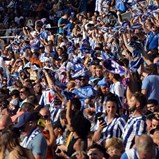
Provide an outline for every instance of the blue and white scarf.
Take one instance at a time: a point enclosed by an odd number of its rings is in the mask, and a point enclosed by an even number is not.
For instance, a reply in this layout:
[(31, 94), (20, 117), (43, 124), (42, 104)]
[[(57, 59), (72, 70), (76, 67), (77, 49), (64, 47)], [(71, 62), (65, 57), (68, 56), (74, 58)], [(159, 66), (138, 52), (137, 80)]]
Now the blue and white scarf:
[(30, 135), (25, 137), (21, 144), (22, 147), (27, 148), (28, 148), (30, 142), (40, 133), (40, 130), (37, 126), (37, 128), (33, 130), (33, 131)]

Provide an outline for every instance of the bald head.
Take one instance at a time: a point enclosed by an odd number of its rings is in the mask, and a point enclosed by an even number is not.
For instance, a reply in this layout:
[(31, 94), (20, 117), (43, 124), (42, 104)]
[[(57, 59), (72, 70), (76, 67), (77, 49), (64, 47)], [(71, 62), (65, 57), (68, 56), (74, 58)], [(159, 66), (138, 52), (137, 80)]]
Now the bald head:
[(136, 150), (139, 152), (144, 151), (151, 152), (149, 151), (154, 151), (154, 143), (152, 138), (148, 135), (144, 134), (144, 135), (139, 136), (136, 141), (135, 146), (136, 144)]
[(39, 113), (40, 113), (41, 116), (45, 118), (46, 116), (47, 119), (50, 118), (50, 112), (48, 108), (46, 107), (42, 108), (41, 108)]
[(12, 122), (10, 116), (5, 114), (6, 115), (0, 115), (0, 130), (2, 130), (6, 128), (10, 125), (11, 125)]
[(153, 135), (153, 137), (152, 135), (154, 143), (158, 145), (159, 147), (159, 130), (156, 130)]

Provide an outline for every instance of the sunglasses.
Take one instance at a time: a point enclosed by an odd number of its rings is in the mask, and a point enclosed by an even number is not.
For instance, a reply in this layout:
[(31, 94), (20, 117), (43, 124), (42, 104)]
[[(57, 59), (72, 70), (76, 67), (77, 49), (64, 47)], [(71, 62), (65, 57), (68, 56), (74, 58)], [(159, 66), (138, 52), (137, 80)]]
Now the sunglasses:
[(41, 118), (46, 119), (50, 118), (49, 117), (49, 115), (43, 115), (45, 116), (41, 115), (40, 114)]

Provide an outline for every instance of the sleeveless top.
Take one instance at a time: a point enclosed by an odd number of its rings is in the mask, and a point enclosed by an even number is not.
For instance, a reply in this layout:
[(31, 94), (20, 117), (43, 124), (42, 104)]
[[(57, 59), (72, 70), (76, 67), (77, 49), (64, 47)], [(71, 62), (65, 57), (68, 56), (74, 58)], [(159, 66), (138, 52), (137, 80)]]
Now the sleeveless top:
[(67, 154), (70, 158), (71, 156), (75, 151), (74, 146), (74, 145), (79, 138), (80, 137), (76, 138), (72, 137), (72, 140), (70, 142), (68, 146)]

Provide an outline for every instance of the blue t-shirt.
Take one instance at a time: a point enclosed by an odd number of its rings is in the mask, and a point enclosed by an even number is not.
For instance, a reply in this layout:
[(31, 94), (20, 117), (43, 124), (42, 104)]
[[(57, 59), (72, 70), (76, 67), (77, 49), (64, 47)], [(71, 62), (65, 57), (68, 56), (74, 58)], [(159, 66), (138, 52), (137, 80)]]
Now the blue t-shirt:
[(33, 155), (39, 155), (44, 157), (42, 158), (46, 158), (47, 148), (47, 143), (45, 137), (40, 133), (32, 139), (32, 142), (31, 140), (27, 147), (29, 149), (32, 151)]
[(149, 75), (145, 77), (142, 82), (142, 89), (147, 91), (147, 98), (150, 99), (156, 99), (159, 103), (159, 76), (157, 75)]
[[(68, 23), (68, 19), (65, 19), (61, 17), (58, 21), (58, 26), (62, 24), (66, 24), (65, 25)], [(63, 27), (59, 27), (59, 34), (63, 34), (64, 32), (64, 28)]]
[[(137, 153), (136, 149), (131, 149), (123, 153), (120, 159), (139, 159), (138, 153)], [(153, 159), (159, 159), (159, 150), (157, 147), (155, 151), (156, 151), (156, 157)]]
[(155, 35), (151, 32), (150, 32), (148, 37), (147, 48), (148, 50), (157, 49), (158, 47), (158, 34), (155, 34)]

